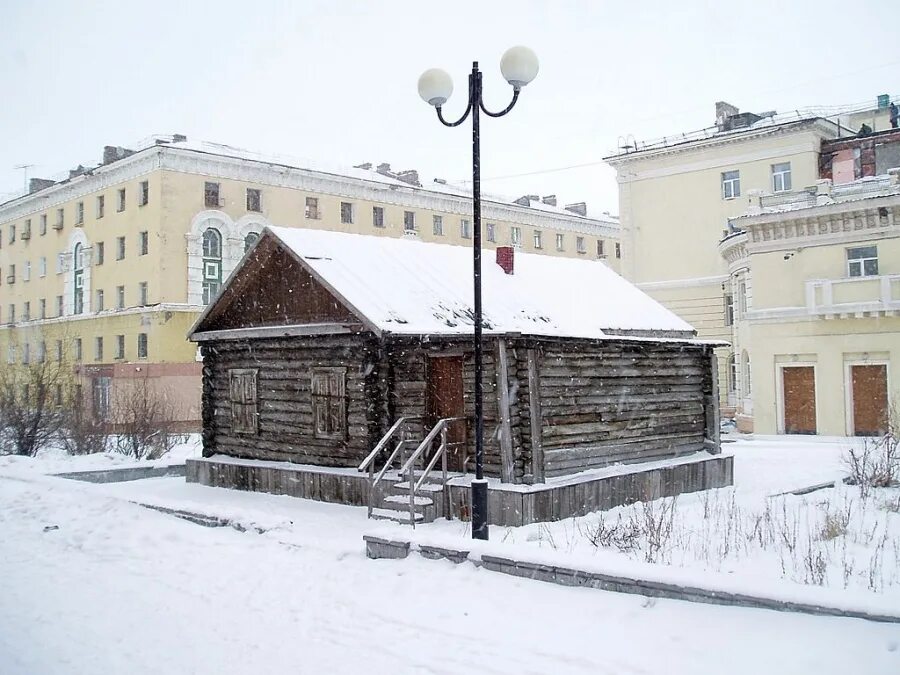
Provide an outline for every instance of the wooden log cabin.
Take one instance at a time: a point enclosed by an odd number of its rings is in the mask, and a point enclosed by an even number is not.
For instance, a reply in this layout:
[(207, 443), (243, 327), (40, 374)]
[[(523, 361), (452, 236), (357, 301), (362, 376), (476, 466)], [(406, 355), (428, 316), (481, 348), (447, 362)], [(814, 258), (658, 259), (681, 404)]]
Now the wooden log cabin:
[[(401, 495), (403, 451), (391, 459), (388, 438), (400, 428), (409, 451), (441, 426), (442, 473), (438, 482), (443, 499), (414, 498), (418, 519), (468, 514), (468, 474), (473, 468), (472, 250), (462, 247), (331, 232), (271, 227), (266, 230), (192, 328), (190, 338), (200, 344), (203, 361), (203, 459), (189, 461), (188, 479), (214, 485), (268, 491), (330, 501), (390, 507), (392, 496)], [(529, 254), (501, 246), (483, 268), (485, 473), (490, 479), (490, 521), (510, 525), (565, 517), (644, 498), (732, 484), (732, 457), (720, 455), (714, 343), (698, 339), (690, 326), (606, 267), (602, 261), (581, 261)], [(426, 449), (418, 466), (423, 471), (432, 451)]]

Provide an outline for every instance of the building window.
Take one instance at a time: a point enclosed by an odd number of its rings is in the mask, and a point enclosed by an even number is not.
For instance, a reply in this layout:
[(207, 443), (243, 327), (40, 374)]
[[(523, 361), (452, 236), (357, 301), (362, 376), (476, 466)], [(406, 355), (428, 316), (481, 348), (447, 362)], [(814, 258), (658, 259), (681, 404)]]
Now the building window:
[(139, 306), (146, 306), (148, 303), (148, 282), (144, 281), (139, 283)]
[(7, 278), (7, 283), (10, 284), (15, 283), (16, 275), (15, 264), (9, 265), (9, 270)]
[(74, 248), (73, 257), (74, 281), (73, 300), (74, 314), (81, 314), (83, 311), (84, 300), (83, 296), (84, 288), (84, 252), (82, 243), (77, 243)]
[(724, 295), (725, 319), (725, 326), (730, 326), (734, 325), (734, 295), (729, 293)]
[(340, 202), (340, 215), (342, 224), (353, 224), (353, 207), (352, 203), (348, 202)]
[(58, 339), (55, 341), (55, 345), (56, 361), (61, 362), (63, 358), (63, 341)]
[(16, 353), (16, 345), (12, 344), (8, 344), (7, 351), (7, 364), (15, 364), (17, 356)]
[(125, 336), (120, 334), (116, 336), (115, 359), (125, 359)]
[(104, 262), (105, 253), (105, 249), (104, 242), (97, 242), (94, 246), (95, 252), (94, 259), (95, 265), (102, 265)]
[(46, 310), (46, 299), (42, 298), (39, 301), (39, 319), (47, 319)]
[(139, 206), (143, 206), (149, 204), (149, 181), (142, 181), (139, 185)]
[(487, 223), (486, 228), (486, 235), (487, 241), (492, 242), (496, 242), (496, 225), (493, 223)]
[(16, 224), (10, 224), (8, 231), (8, 243), (13, 244), (16, 239)]
[(246, 193), (246, 205), (247, 211), (254, 212), (261, 212), (261, 189), (247, 188)]
[(46, 341), (39, 341), (37, 344), (37, 350), (36, 359), (38, 363), (43, 363), (46, 359)]
[(83, 357), (82, 342), (82, 338), (75, 338), (73, 342), (74, 354), (74, 360), (81, 362)]
[(56, 274), (62, 274), (64, 270), (65, 257), (65, 253), (58, 253), (56, 259)]
[(512, 226), (510, 229), (510, 241), (513, 246), (521, 246), (522, 241), (521, 232), (521, 228), (517, 226)]
[(117, 286), (116, 293), (116, 309), (124, 309), (125, 305), (125, 285)]
[(734, 353), (730, 353), (727, 362), (727, 392), (730, 394), (735, 394), (737, 390), (737, 380), (738, 378), (736, 357)]
[(742, 351), (742, 394), (744, 397), (748, 397), (752, 394), (751, 363), (750, 358), (747, 351)]
[(379, 228), (384, 228), (384, 211), (383, 207), (375, 206), (373, 208), (373, 226)]
[(111, 381), (111, 377), (96, 377), (92, 379), (92, 409), (95, 420), (106, 420), (109, 418)]
[(149, 242), (149, 237), (147, 231), (143, 231), (139, 233), (139, 255), (143, 256), (148, 254)]
[(441, 215), (433, 215), (433, 234), (437, 236), (443, 236), (443, 220)]
[(96, 197), (96, 219), (102, 219), (105, 214), (105, 195), (100, 195)]
[(250, 232), (245, 236), (244, 241), (244, 253), (246, 254), (258, 240), (260, 236), (259, 233), (254, 232)]
[(734, 198), (740, 196), (740, 171), (729, 171), (721, 173), (722, 191), (723, 198), (728, 199)]
[(470, 221), (467, 219), (461, 219), (460, 224), (460, 233), (462, 238), (467, 239), (471, 238), (472, 234)]
[(30, 239), (31, 235), (31, 219), (26, 219), (24, 223), (23, 232), (23, 239)]
[(57, 229), (62, 229), (64, 226), (64, 214), (65, 212), (63, 208), (59, 208), (57, 211), (56, 225)]
[(535, 230), (533, 233), (533, 243), (535, 249), (542, 249), (542, 232), (539, 230)]
[(231, 407), (231, 413), (232, 433), (253, 434), (258, 433), (258, 410), (257, 385), (258, 369), (229, 369), (229, 396)]
[(23, 304), (23, 312), (22, 321), (30, 321), (31, 319), (30, 305), (30, 301), (25, 301)]
[(308, 219), (319, 219), (320, 217), (318, 198), (312, 197), (306, 197), (305, 202), (305, 217)]
[(140, 359), (144, 359), (148, 358), (148, 337), (147, 333), (139, 333), (137, 343), (137, 357)]
[(204, 182), (204, 203), (206, 207), (217, 208), (223, 205), (220, 200), (220, 187), (219, 183), (213, 182)]
[(742, 279), (738, 285), (738, 318), (744, 318), (746, 315), (748, 306), (747, 297), (746, 282)]
[(618, 241), (615, 244), (615, 258), (620, 260), (621, 256), (621, 245)]
[(100, 312), (104, 310), (104, 292), (102, 289), (98, 289), (95, 291), (96, 301), (96, 307), (95, 311)]
[(878, 269), (877, 246), (868, 246), (847, 249), (847, 253), (848, 273), (850, 277), (874, 276), (878, 274)]
[(103, 361), (103, 337), (98, 335), (95, 339), (94, 361)]
[(217, 293), (221, 285), (222, 279), (222, 241), (220, 232), (213, 228), (208, 228), (203, 235), (203, 275), (202, 298), (203, 304), (208, 304)]
[(26, 260), (24, 264), (22, 278), (26, 282), (30, 281), (31, 271), (31, 260)]
[(60, 295), (56, 295), (56, 313), (57, 317), (62, 317), (64, 313), (64, 296)]
[(117, 211), (121, 212), (125, 210), (126, 202), (126, 188), (122, 188), (118, 190), (117, 197), (118, 195), (117, 204)]
[(556, 251), (564, 251), (564, 234), (557, 233), (556, 236)]
[(773, 191), (777, 192), (791, 191), (791, 166), (790, 162), (774, 164), (771, 166)]
[(45, 256), (41, 256), (39, 259), (39, 276), (43, 278), (46, 276), (47, 270), (47, 262)]
[(604, 246), (604, 240), (598, 238), (597, 243), (597, 258), (601, 258), (605, 257)]
[(47, 229), (47, 218), (46, 214), (42, 214), (39, 218), (39, 227), (40, 235), (42, 236), (46, 235)]
[(84, 204), (83, 200), (76, 203), (76, 207), (75, 224), (80, 225), (84, 223)]
[(579, 254), (585, 254), (586, 252), (585, 238), (582, 236), (576, 236), (576, 252)]
[(116, 260), (123, 260), (125, 257), (125, 238), (126, 237), (122, 236), (117, 238)]
[[(26, 365), (31, 363), (31, 356), (30, 343), (27, 342), (23, 344), (23, 348), (22, 363)], [(27, 399), (27, 393), (26, 396)]]
[(16, 317), (16, 312), (15, 307), (16, 307), (14, 303), (10, 303), (8, 310), (8, 323), (15, 323)]
[(311, 384), (314, 431), (315, 437), (322, 438), (343, 439), (346, 434), (346, 408), (345, 385), (346, 368), (313, 368), (311, 372)]
[(409, 211), (404, 211), (404, 231), (410, 232), (416, 230), (415, 216), (415, 212)]

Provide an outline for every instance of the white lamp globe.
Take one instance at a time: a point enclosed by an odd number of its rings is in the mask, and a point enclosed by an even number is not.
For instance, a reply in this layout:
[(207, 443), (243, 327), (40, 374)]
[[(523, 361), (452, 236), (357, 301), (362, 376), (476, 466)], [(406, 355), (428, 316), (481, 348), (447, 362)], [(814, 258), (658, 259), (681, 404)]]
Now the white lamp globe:
[(538, 73), (539, 63), (536, 54), (530, 48), (523, 46), (514, 46), (506, 51), (502, 57), (500, 65), (502, 75), (510, 85), (517, 89), (521, 89), (533, 80)]
[(446, 71), (436, 68), (432, 68), (424, 72), (420, 77), (418, 81), (418, 92), (420, 96), (424, 101), (433, 106), (440, 107), (448, 100), (452, 93), (453, 89), (453, 84), (450, 76)]

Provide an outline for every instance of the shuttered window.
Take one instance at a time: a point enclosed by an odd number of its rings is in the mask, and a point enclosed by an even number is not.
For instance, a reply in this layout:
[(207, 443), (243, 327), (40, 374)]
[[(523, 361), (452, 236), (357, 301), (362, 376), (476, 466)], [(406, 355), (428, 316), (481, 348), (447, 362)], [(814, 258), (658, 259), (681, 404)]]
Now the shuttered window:
[(314, 422), (314, 435), (318, 438), (345, 438), (347, 430), (346, 403), (345, 389), (346, 369), (342, 368), (312, 368), (311, 375), (312, 406)]
[(229, 369), (231, 411), (232, 419), (232, 432), (237, 433), (254, 434), (258, 433), (257, 369)]

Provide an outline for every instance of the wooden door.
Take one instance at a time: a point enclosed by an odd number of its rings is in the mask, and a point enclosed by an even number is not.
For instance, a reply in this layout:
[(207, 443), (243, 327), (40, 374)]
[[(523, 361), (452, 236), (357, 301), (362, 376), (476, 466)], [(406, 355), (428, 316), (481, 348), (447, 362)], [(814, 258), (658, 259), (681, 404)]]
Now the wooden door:
[(811, 366), (794, 366), (782, 368), (784, 403), (784, 433), (789, 434), (816, 434), (816, 410), (815, 369)]
[[(428, 430), (441, 418), (464, 417), (463, 359), (461, 356), (449, 356), (429, 358), (426, 394), (426, 407)], [(457, 444), (450, 447), (448, 454), (448, 468), (453, 471), (462, 471), (466, 453), (466, 428), (465, 419), (450, 424), (448, 428), (448, 442)]]
[(858, 436), (881, 435), (886, 429), (888, 408), (887, 383), (887, 365), (853, 365), (851, 369), (851, 391), (853, 410), (853, 434)]

